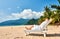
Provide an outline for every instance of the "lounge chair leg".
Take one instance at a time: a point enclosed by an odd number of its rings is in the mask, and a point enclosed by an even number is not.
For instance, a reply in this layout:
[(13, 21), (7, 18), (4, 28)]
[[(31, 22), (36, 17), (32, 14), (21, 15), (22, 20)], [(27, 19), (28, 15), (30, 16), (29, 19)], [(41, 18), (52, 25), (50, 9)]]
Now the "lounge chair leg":
[(44, 33), (44, 37), (46, 37), (46, 33)]
[(29, 33), (30, 35), (30, 32)]
[(25, 32), (25, 36), (28, 36), (26, 34)]
[(26, 31), (25, 32), (26, 37), (28, 35)]
[(30, 35), (30, 32), (25, 31), (25, 32), (26, 37), (29, 33)]

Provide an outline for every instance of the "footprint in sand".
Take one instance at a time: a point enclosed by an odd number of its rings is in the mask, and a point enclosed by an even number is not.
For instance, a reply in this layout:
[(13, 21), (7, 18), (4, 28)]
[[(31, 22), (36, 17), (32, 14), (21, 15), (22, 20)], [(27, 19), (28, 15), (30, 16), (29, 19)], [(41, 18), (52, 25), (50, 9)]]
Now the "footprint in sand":
[(23, 37), (16, 37), (13, 39), (23, 39)]

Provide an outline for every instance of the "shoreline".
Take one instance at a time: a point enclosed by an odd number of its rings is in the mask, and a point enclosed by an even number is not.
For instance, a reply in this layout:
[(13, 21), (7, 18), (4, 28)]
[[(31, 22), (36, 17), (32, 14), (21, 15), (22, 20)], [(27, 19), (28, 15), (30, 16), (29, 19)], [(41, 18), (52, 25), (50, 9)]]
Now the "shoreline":
[[(28, 26), (34, 26), (32, 25), (10, 25), (12, 26), (8, 25), (6, 26), (0, 26), (1, 27), (22, 27), (25, 26), (23, 27)], [(47, 25), (50, 26), (58, 26), (56, 25)], [(60, 25), (59, 24), (59, 26), (60, 26)]]
[(1, 27), (21, 27), (30, 26), (34, 26), (32, 25), (13, 25), (11, 26), (0, 26)]

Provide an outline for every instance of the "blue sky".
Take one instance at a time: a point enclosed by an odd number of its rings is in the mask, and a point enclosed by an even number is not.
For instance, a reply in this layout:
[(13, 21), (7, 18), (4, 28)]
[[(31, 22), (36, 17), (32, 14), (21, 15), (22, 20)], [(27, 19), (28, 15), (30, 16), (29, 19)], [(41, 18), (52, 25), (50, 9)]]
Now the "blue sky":
[[(16, 13), (14, 14), (19, 13), (20, 13), (24, 11), (26, 9), (28, 10), (26, 11), (31, 11), (31, 10), (36, 12), (39, 12), (44, 11), (44, 7), (46, 6), (50, 6), (52, 4), (60, 5), (59, 4), (57, 0), (0, 0), (0, 20), (1, 22), (3, 17), (5, 21), (5, 19), (6, 17), (11, 15), (12, 13)], [(29, 10), (29, 9), (30, 9), (30, 10)]]

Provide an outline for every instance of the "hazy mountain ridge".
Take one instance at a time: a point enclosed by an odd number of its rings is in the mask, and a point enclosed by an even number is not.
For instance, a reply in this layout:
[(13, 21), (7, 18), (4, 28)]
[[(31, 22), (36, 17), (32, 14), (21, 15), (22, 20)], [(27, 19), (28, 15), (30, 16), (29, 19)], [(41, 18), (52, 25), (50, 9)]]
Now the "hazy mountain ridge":
[(19, 19), (17, 20), (10, 20), (0, 23), (0, 26), (11, 25), (22, 25), (26, 24), (29, 20), (30, 19)]

